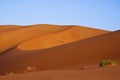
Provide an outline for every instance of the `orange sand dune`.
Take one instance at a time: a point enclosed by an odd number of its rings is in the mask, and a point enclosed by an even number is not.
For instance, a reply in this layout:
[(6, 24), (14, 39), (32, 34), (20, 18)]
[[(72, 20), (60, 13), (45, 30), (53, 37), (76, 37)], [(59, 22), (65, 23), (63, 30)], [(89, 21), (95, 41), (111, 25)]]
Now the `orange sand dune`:
[(36, 25), (34, 26), (29, 26), (21, 29), (10, 31), (4, 32), (0, 34), (0, 45), (1, 43), (0, 48), (0, 53), (13, 47), (14, 47), (24, 41), (38, 36), (42, 36), (48, 34), (57, 32), (62, 31), (71, 27), (65, 27), (59, 26), (61, 27), (54, 25), (55, 26), (51, 25)]
[(84, 39), (99, 35), (103, 34), (108, 33), (108, 31), (93, 29), (80, 26), (74, 26), (66, 30), (59, 32), (55, 33), (40, 37), (34, 38), (36, 39), (31, 39), (27, 41), (24, 42), (17, 47), (20, 49), (24, 50), (28, 50), (43, 49), (48, 48), (56, 46), (61, 45), (68, 43), (73, 42)]
[(0, 32), (11, 31), (9, 30), (14, 30), (18, 29), (23, 28), (23, 27), (16, 25), (0, 25)]
[(78, 65), (82, 66), (83, 65), (87, 65), (93, 63), (97, 63), (101, 60), (106, 59), (114, 59), (116, 60), (120, 58), (120, 31), (114, 31), (116, 32), (112, 32), (97, 36), (87, 39), (82, 40), (68, 44), (55, 47), (47, 49), (41, 50), (26, 50), (20, 49), (16, 47), (0, 55), (0, 65), (1, 69), (0, 74), (4, 74), (6, 72), (20, 73), (25, 71), (26, 67), (32, 66), (33, 67), (37, 70), (44, 70), (59, 69), (60, 67), (69, 66), (67, 67)]

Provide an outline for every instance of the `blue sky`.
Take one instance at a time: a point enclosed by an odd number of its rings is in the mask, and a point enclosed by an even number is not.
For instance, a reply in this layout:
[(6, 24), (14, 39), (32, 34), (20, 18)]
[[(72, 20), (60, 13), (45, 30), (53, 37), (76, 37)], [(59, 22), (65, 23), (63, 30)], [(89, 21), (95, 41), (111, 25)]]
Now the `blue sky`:
[(0, 0), (0, 23), (1, 25), (6, 24), (13, 24), (22, 25), (41, 24), (53, 24), (68, 25), (66, 24), (73, 25), (82, 25), (91, 27), (96, 28), (104, 29), (108, 30), (112, 30), (112, 31), (120, 29), (120, 0)]

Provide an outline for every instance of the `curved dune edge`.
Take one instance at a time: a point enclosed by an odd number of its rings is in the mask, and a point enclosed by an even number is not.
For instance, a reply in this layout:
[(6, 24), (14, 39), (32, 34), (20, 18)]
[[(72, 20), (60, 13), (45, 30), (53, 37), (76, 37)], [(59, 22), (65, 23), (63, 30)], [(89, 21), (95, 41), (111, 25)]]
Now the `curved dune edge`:
[(66, 44), (80, 40), (92, 37), (103, 34), (108, 33), (108, 31), (99, 30), (90, 28), (77, 26), (74, 26), (70, 28), (66, 30), (65, 30), (55, 33), (47, 35), (40, 37), (39, 37), (32, 39), (29, 40), (24, 42), (17, 46), (18, 49), (26, 50), (30, 50), (43, 49), (49, 48), (57, 46)]
[(55, 26), (51, 25), (34, 25), (36, 26), (32, 25), (34, 26), (28, 26), (24, 28), (16, 30), (9, 31), (1, 33), (0, 36), (0, 45), (1, 43), (0, 49), (0, 53), (1, 53), (13, 47), (14, 47), (22, 42), (26, 40), (28, 40), (35, 37), (40, 36), (46, 35), (49, 34), (58, 32), (69, 28), (71, 27), (58, 26), (54, 25)]
[(88, 39), (82, 40), (72, 43), (64, 45), (43, 50), (38, 50), (28, 51), (20, 50), (16, 48), (14, 48), (6, 52), (0, 56), (0, 63), (1, 69), (0, 74), (4, 74), (5, 72), (22, 73), (23, 73), (26, 68), (26, 67), (31, 66), (35, 67), (38, 71), (41, 70), (46, 70), (57, 69), (61, 67), (67, 66), (80, 65), (80, 66), (93, 63), (97, 63), (102, 60), (105, 59), (112, 59), (116, 60), (120, 58), (120, 31), (114, 31), (116, 32), (112, 32), (105, 34), (93, 37)]

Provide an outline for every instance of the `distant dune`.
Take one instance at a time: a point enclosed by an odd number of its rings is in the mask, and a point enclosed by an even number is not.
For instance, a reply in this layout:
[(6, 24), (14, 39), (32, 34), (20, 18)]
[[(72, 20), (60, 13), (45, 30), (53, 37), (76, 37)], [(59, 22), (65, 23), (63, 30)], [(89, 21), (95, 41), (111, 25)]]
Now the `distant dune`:
[[(0, 42), (1, 46), (0, 47), (0, 53), (13, 47), (16, 46), (22, 42), (36, 37), (41, 36), (47, 35), (49, 34), (61, 32), (62, 32), (63, 30), (64, 32), (58, 35), (59, 38), (59, 35), (63, 35), (68, 34), (70, 38), (72, 38), (74, 34), (74, 37), (77, 36), (82, 37), (82, 35), (87, 38), (88, 37), (97, 35), (107, 33), (108, 31), (93, 29), (83, 28), (81, 26), (77, 26), (82, 28), (75, 29), (76, 28), (72, 28), (73, 27), (75, 26), (64, 26), (50, 25), (42, 24), (40, 25), (27, 26), (21, 29), (18, 29), (10, 31), (5, 32), (0, 34), (0, 39), (1, 37)], [(71, 28), (73, 29), (70, 31), (70, 30), (67, 32), (64, 30), (66, 30), (70, 29)], [(9, 28), (10, 30), (10, 27), (6, 28), (8, 29)], [(74, 41), (76, 39), (72, 40)], [(34, 44), (33, 42), (32, 44)], [(54, 45), (53, 43), (52, 45)], [(54, 40), (55, 42), (55, 39)]]
[[(92, 71), (92, 69), (84, 72), (79, 72), (79, 70), (76, 71), (76, 67), (81, 67), (81, 66), (98, 64), (99, 62), (100, 61), (106, 59), (110, 59), (114, 60), (118, 62), (120, 61), (120, 30), (112, 32), (104, 30), (95, 29), (82, 26), (70, 25), (64, 25), (62, 26), (58, 25), (38, 24), (37, 25), (33, 25), (25, 26), (26, 27), (21, 26), (17, 28), (12, 28), (12, 26), (4, 28), (0, 27), (1, 32), (0, 33), (0, 74), (5, 74), (6, 72), (19, 73), (25, 73), (24, 75), (19, 75), (14, 77), (15, 79), (11, 76), (10, 80), (15, 80), (17, 79), (15, 78), (20, 78), (16, 80), (27, 80), (27, 79), (31, 80), (33, 79), (27, 76), (32, 75), (37, 77), (39, 78), (35, 80), (43, 79), (41, 80), (53, 80), (53, 79), (49, 77), (51, 73), (55, 75), (60, 78), (55, 79), (56, 80), (75, 80), (82, 79), (86, 80), (89, 78), (84, 76), (88, 76), (91, 77), (88, 79), (92, 80), (96, 80), (99, 76), (104, 77), (100, 80), (105, 80), (109, 78), (105, 78), (106, 76), (110, 76), (111, 74), (111, 79), (117, 80), (119, 78), (114, 78), (115, 75), (112, 75), (115, 73), (109, 73), (111, 71), (118, 73), (117, 76), (118, 77), (119, 72), (117, 72), (119, 65), (115, 68), (109, 68), (108, 70), (109, 72), (106, 72), (108, 68), (105, 68), (101, 69), (97, 67), (96, 69)], [(25, 71), (27, 67), (32, 67), (36, 71), (40, 71), (37, 73), (32, 73), (30, 74)], [(8, 77), (0, 77), (0, 80), (9, 80)], [(105, 73), (105, 76), (101, 75), (100, 74), (101, 71)], [(62, 74), (63, 72), (65, 76), (66, 74), (66, 79)], [(83, 75), (83, 76), (79, 77), (78, 74)], [(46, 76), (46, 78), (42, 78), (42, 76)], [(93, 75), (97, 76), (95, 79)], [(62, 76), (60, 79), (61, 74)], [(59, 70), (61, 71), (56, 71)], [(90, 76), (88, 75), (91, 74)], [(39, 77), (37, 76), (40, 75)]]
[(0, 25), (0, 33), (3, 32), (7, 31), (14, 30), (22, 28), (21, 26), (13, 25)]
[(34, 25), (36, 26), (31, 26), (20, 29), (9, 31), (5, 32), (0, 34), (0, 45), (1, 43), (0, 49), (0, 53), (13, 47), (19, 44), (24, 41), (38, 36), (42, 36), (48, 34), (58, 32), (68, 28), (71, 28), (69, 27), (59, 27), (51, 25)]
[(18, 46), (19, 49), (28, 50), (43, 49), (50, 48), (56, 46), (65, 44), (73, 42), (84, 39), (95, 36), (103, 34), (108, 33), (108, 31), (99, 30), (85, 27), (79, 26), (67, 26), (65, 27), (69, 27), (71, 28), (55, 33), (46, 35), (41, 37), (42, 36), (29, 40), (24, 42), (19, 45)]

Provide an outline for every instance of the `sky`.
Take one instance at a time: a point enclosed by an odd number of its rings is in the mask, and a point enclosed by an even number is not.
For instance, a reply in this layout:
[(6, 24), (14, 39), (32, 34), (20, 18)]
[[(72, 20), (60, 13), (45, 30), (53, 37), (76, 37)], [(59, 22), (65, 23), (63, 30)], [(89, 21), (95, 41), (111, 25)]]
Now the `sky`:
[(67, 25), (77, 25), (88, 26), (94, 28), (109, 30), (113, 31), (115, 30), (119, 30), (120, 28), (120, 0), (0, 0), (0, 25), (8, 24), (23, 25), (42, 24), (48, 24)]

